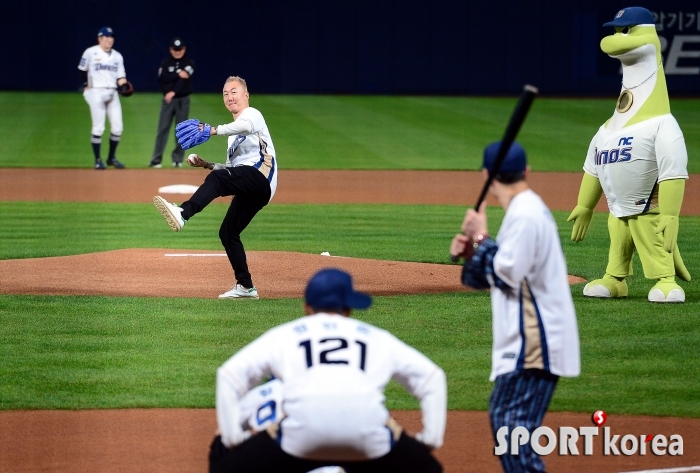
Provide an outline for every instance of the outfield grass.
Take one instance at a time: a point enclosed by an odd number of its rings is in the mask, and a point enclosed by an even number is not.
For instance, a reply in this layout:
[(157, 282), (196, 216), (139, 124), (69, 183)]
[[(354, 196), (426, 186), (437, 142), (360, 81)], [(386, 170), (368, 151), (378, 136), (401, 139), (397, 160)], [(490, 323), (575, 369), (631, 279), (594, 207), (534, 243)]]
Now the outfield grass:
[[(273, 137), (281, 169), (478, 169), (481, 164), (481, 153), (485, 145), (501, 138), (515, 102), (516, 98), (344, 96), (256, 95), (253, 90), (251, 105), (261, 110), (265, 116)], [(0, 92), (0, 136), (13, 137), (4, 141), (0, 156), (0, 167), (90, 167), (93, 158), (89, 140), (91, 127), (88, 107), (80, 93), (44, 93)], [(531, 168), (540, 171), (580, 171), (590, 142), (599, 127), (613, 112), (615, 97), (608, 99), (555, 99), (541, 98), (536, 101), (518, 138), (528, 151)], [(130, 167), (146, 167), (152, 155), (160, 105), (160, 94), (139, 93), (122, 100), (125, 130), (117, 156)], [(689, 172), (700, 173), (700, 99), (672, 100), (672, 110), (684, 132), (689, 154)], [(190, 115), (215, 124), (230, 122), (231, 118), (217, 94), (193, 94)], [(225, 161), (225, 143), (217, 137), (197, 148), (197, 152), (208, 160)], [(167, 164), (174, 142), (170, 140), (164, 159)], [(107, 132), (104, 136), (103, 153), (107, 150)]]
[[(0, 408), (179, 407), (213, 407), (214, 371), (231, 353), (270, 327), (301, 315), (301, 299), (288, 299), (235, 302), (204, 299), (0, 296), (0, 374)], [(638, 263), (630, 283), (630, 298), (623, 301), (588, 300), (581, 296), (581, 285), (572, 287), (580, 326), (583, 372), (579, 378), (562, 380), (551, 409), (590, 412), (604, 407), (609, 413), (700, 416), (700, 357), (693, 351), (700, 343), (697, 319), (700, 290), (696, 283), (683, 283), (689, 301), (682, 305), (652, 305), (645, 301), (650, 282), (643, 278)], [(410, 261), (445, 262), (449, 240), (461, 220), (464, 208), (452, 206), (352, 205), (272, 205), (262, 211), (243, 235), (248, 250), (275, 249)], [(0, 203), (0, 259), (74, 254), (132, 247), (221, 249), (215, 235), (227, 206), (214, 204), (190, 223), (182, 233), (172, 233), (150, 204)], [(482, 293), (378, 297), (370, 311), (355, 313), (359, 318), (387, 329), (430, 356), (447, 371), (450, 405), (451, 409), (485, 409), (490, 389), (491, 316), (489, 294)], [(555, 212), (570, 272), (591, 279), (603, 273), (608, 243), (605, 214), (596, 214), (585, 242), (576, 244), (569, 241), (565, 212)], [(700, 275), (700, 249), (694, 244), (700, 232), (700, 217), (682, 217), (679, 241), (690, 273)], [(417, 404), (399, 387), (390, 384), (387, 393), (389, 408), (417, 408)], [(504, 213), (492, 208), (488, 216), (496, 223)]]

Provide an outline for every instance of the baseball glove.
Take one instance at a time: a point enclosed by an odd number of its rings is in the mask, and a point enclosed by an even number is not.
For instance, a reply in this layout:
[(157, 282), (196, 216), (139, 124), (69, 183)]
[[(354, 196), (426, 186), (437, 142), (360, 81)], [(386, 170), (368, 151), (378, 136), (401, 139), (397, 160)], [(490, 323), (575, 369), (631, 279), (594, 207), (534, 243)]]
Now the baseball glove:
[(128, 81), (125, 82), (117, 87), (117, 90), (120, 95), (124, 97), (128, 97), (132, 95), (134, 91), (132, 84)]
[(176, 136), (181, 147), (186, 150), (194, 147), (205, 142), (210, 138), (211, 126), (208, 124), (200, 122), (197, 118), (187, 120), (176, 125)]

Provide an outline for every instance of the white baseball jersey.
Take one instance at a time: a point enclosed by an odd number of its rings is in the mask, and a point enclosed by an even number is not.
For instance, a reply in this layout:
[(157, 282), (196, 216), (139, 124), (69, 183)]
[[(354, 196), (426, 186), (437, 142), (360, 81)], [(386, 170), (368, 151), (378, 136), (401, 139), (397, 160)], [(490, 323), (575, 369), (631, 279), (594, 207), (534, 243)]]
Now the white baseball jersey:
[(78, 68), (83, 71), (88, 71), (88, 87), (117, 89), (117, 79), (126, 77), (123, 58), (121, 54), (112, 48), (109, 52), (105, 52), (98, 44), (85, 50), (81, 58)]
[(493, 261), (495, 274), (514, 289), (506, 292), (492, 285), (491, 292), (493, 319), (493, 344), (491, 382), (498, 376), (520, 369), (543, 369), (560, 376), (577, 376), (580, 372), (579, 340), (576, 316), (569, 285), (565, 259), (562, 249), (557, 226), (549, 210), (537, 194), (529, 189), (517, 194), (510, 202), (497, 237), (498, 248)]
[(446, 418), (446, 384), (444, 372), (426, 357), (386, 331), (365, 323), (346, 317), (321, 313), (301, 318), (272, 329), (242, 349), (217, 370), (216, 402), (217, 420), (223, 444), (230, 447), (242, 441), (239, 401), (246, 392), (266, 376), (273, 375), (284, 384), (284, 399), (282, 409), (286, 416), (280, 423), (279, 440), (281, 448), (291, 455), (302, 458), (326, 460), (358, 460), (378, 458), (389, 452), (394, 439), (392, 431), (387, 426), (390, 416), (384, 404), (384, 388), (392, 377), (420, 400), (423, 413), (423, 431), (416, 436), (418, 440), (436, 448), (442, 445)]
[(598, 179), (605, 194), (611, 214), (617, 218), (641, 214), (658, 206), (658, 182), (671, 179), (687, 179), (687, 152), (682, 132), (675, 118), (670, 114), (665, 114), (609, 133), (603, 124), (591, 141), (584, 166), (584, 171)]
[(228, 143), (226, 166), (231, 167), (246, 165), (255, 167), (267, 178), (271, 188), (270, 201), (275, 193), (277, 185), (277, 174), (276, 154), (270, 133), (263, 116), (258, 110), (252, 107), (248, 107), (242, 111), (238, 118), (233, 122), (225, 125), (221, 125), (216, 128), (218, 135), (229, 136)]

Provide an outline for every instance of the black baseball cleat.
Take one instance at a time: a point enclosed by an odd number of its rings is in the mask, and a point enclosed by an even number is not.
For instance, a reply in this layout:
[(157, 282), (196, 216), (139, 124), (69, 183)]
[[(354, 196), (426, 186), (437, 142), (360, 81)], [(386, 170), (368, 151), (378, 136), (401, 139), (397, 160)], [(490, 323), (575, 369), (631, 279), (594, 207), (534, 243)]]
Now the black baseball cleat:
[(109, 166), (113, 166), (117, 169), (124, 169), (125, 167), (126, 166), (115, 158), (113, 158), (107, 160), (107, 165)]
[(177, 168), (181, 168), (182, 166), (182, 162), (174, 162), (172, 163), (173, 167)]
[(149, 167), (152, 168), (161, 168), (162, 166), (161, 161), (151, 160), (150, 164), (149, 162)]
[(106, 167), (104, 163), (101, 159), (97, 160), (95, 162), (94, 168), (98, 170), (102, 170), (106, 169)]

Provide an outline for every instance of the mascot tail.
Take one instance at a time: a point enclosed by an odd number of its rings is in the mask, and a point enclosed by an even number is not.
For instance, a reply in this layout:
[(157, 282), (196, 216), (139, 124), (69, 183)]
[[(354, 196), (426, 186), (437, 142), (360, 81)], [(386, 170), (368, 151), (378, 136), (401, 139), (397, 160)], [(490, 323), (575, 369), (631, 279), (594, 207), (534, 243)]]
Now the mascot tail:
[(676, 275), (681, 279), (685, 281), (691, 281), (691, 276), (684, 264), (682, 259), (677, 244), (673, 252), (673, 258)]

